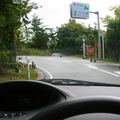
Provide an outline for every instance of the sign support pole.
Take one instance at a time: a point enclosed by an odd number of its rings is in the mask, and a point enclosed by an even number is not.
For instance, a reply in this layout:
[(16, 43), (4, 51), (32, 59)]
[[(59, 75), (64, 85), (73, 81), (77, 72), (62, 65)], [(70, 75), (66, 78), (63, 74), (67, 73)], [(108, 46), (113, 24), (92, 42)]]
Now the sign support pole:
[(99, 12), (98, 11), (96, 12), (89, 12), (92, 13), (97, 14), (98, 26), (98, 58), (101, 59), (101, 46), (100, 33), (100, 27), (99, 16)]
[(102, 36), (102, 42), (103, 46), (102, 44), (103, 48), (103, 61), (105, 57), (104, 45), (104, 36)]
[(100, 32), (100, 26), (99, 15), (99, 11), (94, 12), (90, 12), (89, 9), (89, 4), (74, 2), (73, 2), (70, 8), (71, 10), (71, 17), (74, 18), (86, 19), (89, 18), (89, 13), (92, 13), (97, 14), (98, 26), (98, 58), (101, 59), (101, 47)]
[(102, 46), (103, 50), (102, 48), (103, 54), (103, 61), (105, 57), (105, 53), (104, 46), (105, 46), (104, 43), (104, 37), (105, 33), (104, 32), (99, 34), (101, 35), (99, 36), (102, 36)]
[(83, 59), (87, 58), (86, 57), (85, 52), (85, 37), (83, 35)]
[(98, 20), (98, 58), (101, 59), (101, 46), (100, 33), (100, 27), (99, 16), (99, 12), (96, 12)]

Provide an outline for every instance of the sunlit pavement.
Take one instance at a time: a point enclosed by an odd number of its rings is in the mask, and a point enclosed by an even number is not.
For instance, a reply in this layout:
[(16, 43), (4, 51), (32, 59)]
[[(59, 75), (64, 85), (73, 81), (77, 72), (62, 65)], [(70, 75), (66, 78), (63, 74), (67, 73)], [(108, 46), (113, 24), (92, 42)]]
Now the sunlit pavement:
[(119, 69), (117, 64), (102, 62), (98, 61), (94, 62), (90, 62), (90, 60), (86, 59), (82, 59), (70, 57), (66, 57), (52, 56), (38, 57), (40, 56), (22, 56), (22, 60), (27, 62), (27, 61), (31, 62), (34, 61), (34, 63), (46, 73), (51, 79), (54, 78), (63, 78), (81, 80), (91, 81), (111, 83), (119, 83), (120, 85), (120, 69)]

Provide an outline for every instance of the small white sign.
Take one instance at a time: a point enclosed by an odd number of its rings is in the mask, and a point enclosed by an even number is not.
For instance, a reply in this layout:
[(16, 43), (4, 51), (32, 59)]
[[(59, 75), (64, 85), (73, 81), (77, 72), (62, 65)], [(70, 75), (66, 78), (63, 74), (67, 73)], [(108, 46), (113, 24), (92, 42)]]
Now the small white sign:
[(77, 18), (84, 19), (88, 19), (89, 17), (89, 4), (83, 3), (73, 2), (72, 5), (72, 18)]

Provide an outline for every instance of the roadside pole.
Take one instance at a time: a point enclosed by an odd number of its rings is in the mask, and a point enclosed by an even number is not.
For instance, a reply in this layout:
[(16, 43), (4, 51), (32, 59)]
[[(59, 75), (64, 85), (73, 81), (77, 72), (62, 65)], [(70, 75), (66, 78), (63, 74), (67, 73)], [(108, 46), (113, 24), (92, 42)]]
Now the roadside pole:
[(83, 59), (87, 58), (86, 57), (85, 52), (85, 36), (83, 36)]
[(100, 33), (100, 27), (99, 16), (99, 12), (97, 10), (96, 15), (97, 13), (98, 25), (98, 58), (101, 59), (101, 46)]
[(95, 59), (97, 59), (97, 45), (95, 43)]
[(102, 41), (103, 53), (103, 61), (105, 57), (104, 46), (104, 36), (102, 36)]
[(30, 79), (30, 68), (29, 59), (27, 59), (28, 67), (28, 79)]
[(101, 35), (99, 36), (102, 36), (102, 47), (103, 57), (103, 61), (105, 57), (105, 52), (104, 48), (105, 50), (104, 45), (104, 37), (105, 33), (104, 32), (99, 34)]
[(98, 58), (101, 59), (101, 47), (100, 32), (100, 26), (99, 15), (99, 11), (94, 12), (90, 12), (89, 9), (89, 4), (76, 2), (73, 2), (70, 6), (70, 13), (72, 18), (87, 19), (89, 18), (89, 13), (92, 13), (97, 14), (98, 28), (98, 46), (97, 44), (98, 48)]
[(99, 16), (99, 12), (98, 11), (96, 12), (89, 12), (92, 13), (97, 14), (98, 27), (98, 58), (101, 59), (101, 46), (100, 33), (100, 25)]

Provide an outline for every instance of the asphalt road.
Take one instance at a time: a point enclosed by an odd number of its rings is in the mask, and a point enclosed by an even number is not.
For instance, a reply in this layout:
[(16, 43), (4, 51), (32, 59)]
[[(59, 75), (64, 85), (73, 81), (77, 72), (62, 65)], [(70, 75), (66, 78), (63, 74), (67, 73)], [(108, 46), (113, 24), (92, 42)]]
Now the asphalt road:
[[(28, 55), (27, 60), (28, 58), (31, 63), (33, 61), (36, 65), (37, 67), (41, 69), (48, 74), (47, 78), (56, 78), (65, 79), (65, 78), (69, 79), (82, 80), (91, 81), (100, 82), (120, 84), (120, 68), (119, 70), (118, 65), (104, 62), (96, 61), (95, 63), (93, 62), (89, 62), (91, 61), (87, 59), (83, 59), (68, 57), (51, 56), (45, 57), (33, 56), (29, 56)], [(21, 57), (24, 58), (21, 60), (27, 61), (25, 56)]]

